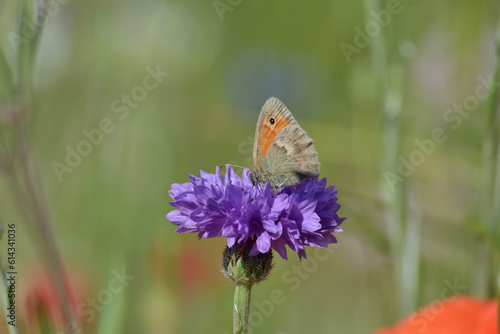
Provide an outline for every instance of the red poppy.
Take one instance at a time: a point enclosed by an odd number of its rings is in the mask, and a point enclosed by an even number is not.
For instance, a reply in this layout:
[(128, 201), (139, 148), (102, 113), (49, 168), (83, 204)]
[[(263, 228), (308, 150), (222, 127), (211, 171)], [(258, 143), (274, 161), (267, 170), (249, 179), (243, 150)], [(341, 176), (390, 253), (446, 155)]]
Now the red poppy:
[(428, 305), (422, 308), (405, 318), (392, 328), (387, 328), (379, 329), (375, 334), (442, 334), (446, 333), (461, 334), (498, 334), (498, 301), (494, 299), (484, 300), (466, 296), (459, 296), (442, 300)]

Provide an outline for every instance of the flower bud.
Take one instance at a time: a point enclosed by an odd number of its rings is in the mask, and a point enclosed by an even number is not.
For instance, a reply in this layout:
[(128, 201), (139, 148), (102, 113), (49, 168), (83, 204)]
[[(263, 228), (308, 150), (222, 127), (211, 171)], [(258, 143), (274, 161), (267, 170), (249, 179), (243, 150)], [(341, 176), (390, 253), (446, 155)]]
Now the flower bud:
[(252, 285), (260, 282), (266, 279), (272, 268), (272, 258), (273, 260), (272, 250), (266, 253), (259, 253), (254, 256), (249, 256), (251, 248), (251, 243), (247, 242), (241, 244), (237, 243), (231, 247), (226, 247), (223, 253), (223, 258), (222, 262), (224, 275), (238, 284)]

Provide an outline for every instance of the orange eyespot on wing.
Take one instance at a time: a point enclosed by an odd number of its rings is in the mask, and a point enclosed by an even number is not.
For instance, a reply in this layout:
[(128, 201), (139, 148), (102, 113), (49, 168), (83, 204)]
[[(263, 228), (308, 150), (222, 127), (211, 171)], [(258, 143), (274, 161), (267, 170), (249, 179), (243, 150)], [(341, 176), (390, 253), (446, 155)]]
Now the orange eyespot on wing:
[(260, 130), (260, 134), (259, 151), (262, 156), (265, 157), (271, 145), (281, 130), (288, 126), (292, 124), (284, 115), (279, 115), (275, 116), (271, 115), (263, 119)]

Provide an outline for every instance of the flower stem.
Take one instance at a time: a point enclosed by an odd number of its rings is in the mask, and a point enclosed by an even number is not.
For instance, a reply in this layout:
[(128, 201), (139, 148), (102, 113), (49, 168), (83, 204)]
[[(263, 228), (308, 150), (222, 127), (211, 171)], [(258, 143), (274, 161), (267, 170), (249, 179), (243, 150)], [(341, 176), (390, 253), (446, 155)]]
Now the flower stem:
[(246, 334), (248, 331), (248, 324), (251, 293), (252, 284), (246, 283), (237, 283), (236, 285), (234, 301), (233, 320), (233, 334)]
[(482, 296), (490, 296), (496, 293), (492, 289), (497, 290), (496, 294), (500, 300), (500, 291), (497, 274), (499, 273), (498, 263), (495, 261), (496, 257), (494, 253), (498, 249), (492, 249), (487, 240), (497, 240), (500, 236), (498, 228), (500, 217), (500, 211), (497, 204), (500, 198), (500, 108), (498, 96), (499, 92), (500, 70), (500, 12), (499, 10), (495, 42), (495, 56), (493, 68), (493, 77), (490, 88), (491, 92), (486, 110), (486, 115), (483, 148), (483, 169), (482, 192), (480, 207), (480, 220), (482, 227), (489, 235), (486, 239), (479, 240), (476, 253), (476, 266), (474, 280), (473, 292), (477, 295)]
[(39, 253), (42, 260), (48, 268), (56, 287), (57, 297), (61, 302), (65, 324), (70, 325), (75, 324), (77, 318), (69, 303), (66, 289), (64, 283), (64, 273), (62, 257), (57, 244), (52, 224), (52, 219), (37, 165), (35, 156), (32, 152), (29, 137), (30, 121), (36, 114), (33, 104), (34, 97), (33, 88), (33, 71), (43, 26), (48, 12), (49, 0), (43, 0), (35, 1), (26, 0), (20, 1), (15, 12), (17, 18), (14, 31), (23, 32), (27, 29), (33, 32), (29, 38), (18, 46), (12, 68), (6, 67), (5, 56), (0, 56), (2, 58), (0, 72), (7, 73), (10, 80), (0, 87), (0, 94), (2, 99), (6, 98), (14, 116), (12, 123), (9, 128), (12, 138), (7, 139), (4, 131), (6, 127), (0, 124), (0, 134), (2, 141), (0, 145), (0, 153), (6, 154), (0, 156), (1, 166), (7, 173), (7, 178), (13, 194), (26, 218), (29, 230), (36, 238), (39, 243)]
[[(389, 47), (400, 42), (396, 37), (389, 38), (390, 27), (385, 27), (371, 43), (373, 66), (382, 98), (380, 109), (383, 119), (381, 131), (384, 170), (382, 182), (387, 214), (386, 224), (395, 285), (399, 311), (401, 317), (416, 308), (420, 284), (419, 279), (421, 220), (418, 211), (418, 197), (415, 191), (415, 184), (409, 176), (403, 177), (398, 173), (399, 181), (390, 184), (387, 177), (388, 172), (398, 171), (399, 165), (399, 157), (401, 153), (400, 144), (403, 140), (402, 135), (402, 116), (406, 70), (403, 61), (398, 59), (390, 61), (388, 54)], [(387, 2), (383, 0), (364, 0), (367, 21), (372, 18), (369, 13), (379, 12)]]
[(272, 268), (272, 263), (273, 255), (272, 251), (265, 253), (260, 253), (255, 256), (248, 256), (252, 247), (252, 243), (248, 240), (242, 244), (236, 244), (231, 247), (226, 247), (223, 253), (222, 265), (225, 276), (235, 282), (236, 287), (234, 299), (233, 320), (233, 334), (246, 334), (248, 331), (248, 325), (251, 290), (252, 286), (266, 279)]

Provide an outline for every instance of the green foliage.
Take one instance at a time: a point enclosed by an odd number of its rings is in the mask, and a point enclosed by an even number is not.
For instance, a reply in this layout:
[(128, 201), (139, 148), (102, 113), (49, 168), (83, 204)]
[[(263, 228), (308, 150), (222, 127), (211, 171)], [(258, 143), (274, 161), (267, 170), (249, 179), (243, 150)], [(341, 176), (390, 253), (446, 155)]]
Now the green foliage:
[[(108, 284), (110, 271), (125, 267), (135, 278), (83, 327), (89, 332), (155, 333), (219, 333), (230, 332), (233, 286), (220, 272), (220, 259), (225, 240), (198, 240), (195, 236), (175, 235), (175, 227), (164, 218), (170, 210), (168, 190), (172, 184), (186, 181), (186, 173), (195, 174), (229, 162), (251, 168), (252, 146), (257, 116), (264, 101), (272, 95), (282, 99), (315, 143), (321, 164), (321, 174), (338, 187), (341, 215), (349, 218), (338, 236), (340, 247), (322, 262), (277, 261), (270, 277), (252, 292), (252, 301), (258, 304), (280, 289), (286, 301), (269, 312), (261, 310), (262, 323), (254, 332), (319, 333), (369, 333), (379, 326), (393, 324), (400, 316), (395, 270), (418, 281), (416, 306), (438, 299), (446, 281), (457, 280), (473, 293), (478, 234), (498, 248), (498, 239), (481, 223), (466, 218), (480, 216), (480, 195), (484, 188), (482, 150), (488, 101), (478, 98), (478, 106), (458, 112), (453, 107), (474, 99), (483, 79), (493, 73), (495, 31), (498, 9), (497, 2), (448, 1), (444, 2), (401, 1), (374, 37), (365, 32), (368, 22), (379, 22), (381, 10), (389, 10), (390, 1), (379, 1), (377, 13), (372, 14), (364, 2), (332, 1), (219, 1), (232, 9), (216, 10), (212, 1), (50, 1), (42, 31), (26, 39), (35, 8), (32, 1), (0, 0), (0, 126), (3, 149), (16, 141), (9, 111), (15, 106), (23, 110), (29, 143), (39, 171), (62, 256), (68, 270), (83, 280), (78, 303), (97, 296)], [(18, 222), (19, 271), (25, 279), (40, 265), (39, 238), (22, 212), (29, 206), (17, 206), (5, 172), (0, 179), (0, 220)], [(408, 219), (418, 220), (418, 229), (387, 230), (387, 220), (403, 207)], [(385, 172), (393, 172), (398, 191), (387, 194)], [(16, 53), (7, 37), (9, 32), (25, 38)], [(19, 310), (20, 332), (28, 332), (27, 320)], [(397, 121), (382, 110), (396, 106), (398, 110)], [(384, 67), (376, 47), (383, 35)], [(443, 129), (443, 142), (432, 140), (435, 129)], [(419, 258), (419, 265), (408, 268), (402, 260)], [(356, 49), (347, 60), (342, 42)], [(406, 249), (399, 263), (393, 262), (397, 249)], [(0, 258), (5, 259), (6, 245), (0, 240)], [(381, 72), (389, 76), (386, 82), (381, 81)], [(20, 311), (27, 304), (19, 299)], [(384, 96), (385, 87), (394, 95)], [(14, 166), (17, 178), (22, 170)]]

